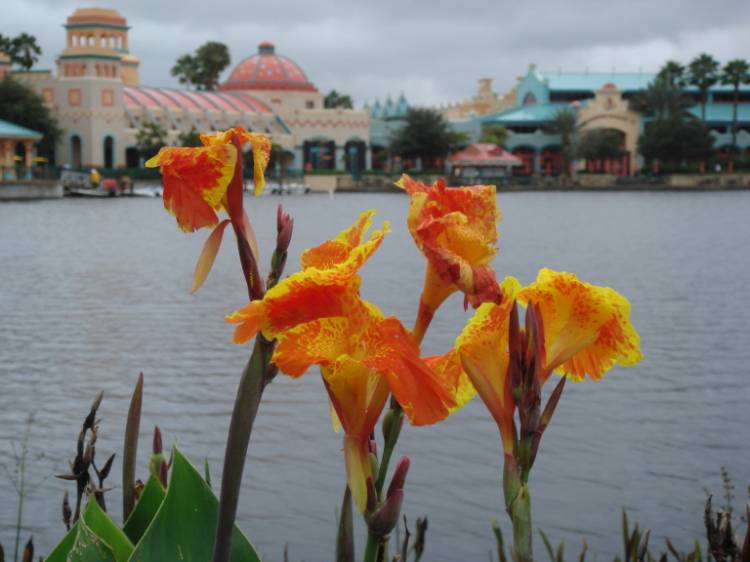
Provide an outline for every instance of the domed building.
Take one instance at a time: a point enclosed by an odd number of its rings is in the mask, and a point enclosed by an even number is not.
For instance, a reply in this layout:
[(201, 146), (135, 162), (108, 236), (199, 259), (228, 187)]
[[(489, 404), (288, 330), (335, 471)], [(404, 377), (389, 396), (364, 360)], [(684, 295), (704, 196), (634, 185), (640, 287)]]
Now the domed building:
[(355, 170), (360, 171), (371, 168), (371, 151), (368, 143), (370, 132), (369, 112), (365, 110), (325, 109), (323, 97), (298, 64), (288, 57), (277, 53), (274, 45), (267, 41), (258, 44), (258, 51), (235, 66), (228, 78), (220, 87), (221, 92), (251, 94), (266, 103), (285, 123), (289, 129), (294, 143), (295, 162), (305, 169)]
[[(217, 92), (141, 86), (139, 76), (139, 59), (130, 52), (127, 21), (116, 9), (84, 8), (75, 11), (66, 21), (66, 46), (57, 58), (57, 74), (47, 71), (13, 72), (13, 76), (34, 88), (52, 108), (64, 133), (56, 150), (55, 160), (58, 165), (69, 165), (75, 168), (133, 168), (142, 165), (143, 159), (137, 150), (136, 135), (145, 122), (157, 123), (166, 130), (169, 144), (179, 144), (179, 136), (194, 129), (201, 131), (223, 130), (237, 125), (266, 134), (295, 155), (291, 169), (364, 169), (369, 166), (369, 113), (359, 110), (324, 109), (322, 96), (299, 66), (290, 59), (276, 53), (272, 43), (260, 43), (257, 53), (240, 62)], [(6, 60), (0, 57), (0, 71), (7, 68)]]

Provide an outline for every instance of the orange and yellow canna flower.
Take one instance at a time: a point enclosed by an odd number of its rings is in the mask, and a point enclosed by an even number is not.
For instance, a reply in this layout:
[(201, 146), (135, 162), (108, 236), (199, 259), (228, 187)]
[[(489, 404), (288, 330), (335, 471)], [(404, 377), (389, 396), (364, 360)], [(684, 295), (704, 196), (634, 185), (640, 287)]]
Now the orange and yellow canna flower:
[(535, 283), (524, 288), (513, 278), (506, 278), (501, 287), (506, 297), (500, 304), (486, 303), (480, 306), (456, 340), (454, 348), (448, 354), (424, 359), (440, 374), (457, 385), (463, 385), (463, 376), (468, 377), (500, 428), (506, 454), (513, 450), (513, 418), (515, 407), (508, 378), (510, 313), (516, 300), (527, 306), (533, 304), (541, 317), (544, 335), (544, 350), (545, 366), (539, 370), (542, 386), (553, 370), (575, 381), (581, 381), (587, 375), (596, 381), (615, 365), (632, 366), (641, 360), (640, 339), (629, 319), (630, 305), (626, 298), (610, 288), (593, 286), (577, 279), (575, 275), (542, 268)]
[(416, 338), (421, 339), (434, 313), (443, 301), (455, 291), (460, 290), (465, 294), (465, 304), (470, 303), (476, 308), (483, 302), (499, 302), (502, 298), (495, 275), (490, 264), (496, 253), (497, 227), (500, 217), (496, 202), (495, 187), (490, 185), (450, 188), (441, 179), (430, 187), (403, 175), (396, 185), (406, 190), (411, 199), (407, 222), (417, 246), (427, 259), (427, 267), (419, 314), (415, 328)]
[(272, 360), (282, 372), (294, 377), (302, 376), (312, 365), (319, 365), (324, 383), (337, 417), (345, 431), (344, 448), (348, 483), (358, 509), (364, 511), (367, 500), (367, 479), (374, 479), (371, 469), (368, 446), (370, 436), (391, 392), (398, 401), (411, 422), (416, 425), (431, 424), (446, 418), (455, 404), (453, 398), (436, 377), (434, 372), (419, 358), (419, 348), (412, 337), (396, 318), (383, 316), (373, 305), (357, 299), (350, 304), (341, 316), (322, 318), (298, 325), (280, 334)]
[(535, 282), (520, 291), (517, 298), (524, 305), (531, 303), (538, 307), (543, 320), (546, 355), (545, 381), (553, 370), (575, 381), (582, 381), (586, 375), (597, 381), (615, 365), (632, 366), (641, 361), (640, 337), (630, 321), (630, 302), (610, 287), (600, 287), (580, 281), (574, 274), (541, 269)]
[(514, 297), (521, 285), (515, 278), (507, 277), (501, 285), (505, 297), (500, 304), (483, 303), (468, 322), (456, 340), (454, 348), (446, 354), (425, 359), (449, 384), (461, 389), (462, 403), (469, 400), (478, 392), (500, 429), (506, 451), (510, 451), (512, 444), (512, 421), (514, 410), (514, 404), (507, 375), (509, 358), (508, 349), (510, 311), (514, 303)]
[(227, 322), (240, 324), (235, 331), (234, 340), (237, 344), (247, 342), (260, 330), (267, 339), (273, 339), (281, 332), (297, 325), (319, 318), (340, 316), (357, 301), (360, 282), (358, 271), (379, 246), (388, 230), (388, 222), (384, 223), (383, 228), (372, 232), (368, 240), (364, 236), (372, 222), (373, 210), (362, 213), (352, 227), (341, 232), (337, 238), (305, 251), (301, 258), (302, 270), (288, 277), (266, 292), (264, 299), (251, 301), (248, 305), (226, 317)]
[(165, 147), (145, 163), (146, 167), (160, 167), (163, 178), (164, 191), (163, 196), (165, 208), (174, 215), (180, 228), (188, 232), (217, 225), (219, 220), (216, 210), (225, 210), (235, 222), (240, 223), (243, 215), (242, 198), (241, 156), (239, 150), (243, 144), (251, 143), (255, 163), (254, 178), (256, 195), (262, 191), (265, 182), (263, 173), (269, 159), (271, 143), (267, 137), (239, 128), (218, 133), (201, 135), (202, 147)]

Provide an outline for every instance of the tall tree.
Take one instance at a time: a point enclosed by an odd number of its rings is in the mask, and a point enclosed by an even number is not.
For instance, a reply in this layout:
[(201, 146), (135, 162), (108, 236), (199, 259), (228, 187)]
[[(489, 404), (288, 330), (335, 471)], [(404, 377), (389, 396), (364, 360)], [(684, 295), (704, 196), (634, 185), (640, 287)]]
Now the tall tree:
[(55, 117), (40, 96), (20, 82), (10, 77), (0, 80), (0, 118), (42, 133), (44, 136), (37, 146), (38, 155), (48, 158), (50, 162), (54, 162), (54, 151), (55, 145), (62, 132)]
[(186, 54), (179, 57), (172, 68), (171, 71), (172, 76), (177, 77), (179, 82), (184, 85), (193, 86), (200, 82), (200, 70), (198, 60), (192, 55)]
[(570, 169), (572, 160), (574, 156), (575, 144), (575, 137), (578, 129), (577, 114), (575, 110), (568, 108), (564, 108), (558, 110), (553, 116), (549, 123), (551, 130), (560, 135), (561, 139), (560, 144), (564, 167), (564, 172), (566, 176), (570, 176)]
[(194, 126), (188, 131), (183, 132), (178, 135), (178, 142), (180, 146), (185, 147), (199, 147), (203, 145), (200, 138), (200, 133)]
[(144, 160), (149, 159), (157, 154), (159, 150), (167, 144), (167, 132), (158, 122), (146, 120), (142, 123), (136, 134), (136, 144), (141, 155)]
[(691, 103), (684, 93), (681, 87), (670, 81), (669, 76), (660, 75), (650, 83), (646, 89), (634, 97), (631, 101), (631, 108), (655, 119), (665, 119), (673, 117), (684, 116)]
[(664, 81), (672, 87), (677, 88), (683, 88), (686, 82), (685, 67), (678, 62), (670, 60), (666, 62), (657, 75), (657, 79)]
[(495, 124), (490, 124), (482, 127), (481, 138), (481, 142), (486, 143), (494, 144), (498, 146), (502, 146), (506, 143), (508, 135), (508, 130), (503, 125)]
[(577, 142), (575, 151), (577, 156), (589, 160), (605, 160), (618, 158), (622, 156), (625, 152), (623, 148), (623, 133), (617, 130), (605, 128), (597, 128), (583, 132)]
[(351, 98), (349, 95), (341, 94), (334, 89), (329, 94), (325, 96), (324, 101), (324, 108), (336, 108), (353, 109), (353, 103)]
[(390, 145), (391, 152), (404, 158), (413, 158), (432, 159), (444, 157), (449, 153), (456, 139), (452, 135), (448, 125), (440, 113), (432, 109), (424, 108), (410, 108), (406, 118), (405, 126), (392, 137)]
[(705, 161), (710, 155), (712, 149), (713, 137), (703, 123), (694, 117), (689, 116), (681, 118), (658, 119), (646, 125), (643, 133), (639, 139), (639, 152), (649, 161), (657, 160), (661, 162), (677, 166), (690, 161)]
[(13, 64), (26, 71), (30, 70), (37, 61), (42, 52), (35, 37), (26, 33), (22, 33), (13, 38), (0, 35), (0, 52), (4, 52), (9, 55)]
[(688, 82), (698, 88), (700, 96), (701, 108), (701, 118), (705, 123), (705, 110), (709, 91), (712, 86), (717, 83), (720, 77), (719, 72), (719, 63), (710, 55), (703, 53), (695, 58), (689, 65), (689, 73)]
[(199, 47), (194, 54), (186, 54), (179, 57), (171, 70), (171, 74), (179, 79), (180, 83), (193, 86), (200, 90), (215, 90), (218, 85), (221, 72), (230, 64), (231, 60), (228, 49), (223, 43), (211, 41)]
[(732, 146), (734, 155), (738, 152), (736, 140), (737, 134), (737, 115), (739, 99), (739, 93), (740, 85), (745, 84), (750, 84), (750, 64), (746, 61), (742, 59), (736, 59), (728, 62), (723, 68), (721, 78), (722, 84), (733, 86), (733, 106), (732, 129)]

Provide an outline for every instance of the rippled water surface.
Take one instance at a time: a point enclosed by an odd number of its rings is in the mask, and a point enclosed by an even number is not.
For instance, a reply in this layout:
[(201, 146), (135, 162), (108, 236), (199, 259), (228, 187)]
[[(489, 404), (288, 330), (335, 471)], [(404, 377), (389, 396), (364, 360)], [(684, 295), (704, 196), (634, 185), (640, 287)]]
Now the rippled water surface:
[[(736, 480), (739, 496), (750, 482), (750, 344), (747, 288), (750, 277), (750, 193), (683, 194), (675, 193), (521, 193), (501, 195), (500, 253), (495, 263), (500, 276), (512, 274), (529, 283), (541, 266), (573, 271), (590, 282), (613, 286), (632, 300), (632, 319), (642, 336), (645, 361), (634, 369), (615, 369), (600, 382), (568, 385), (531, 477), (535, 520), (554, 540), (565, 540), (572, 554), (583, 536), (604, 561), (620, 548), (619, 517), (624, 506), (641, 524), (684, 545), (702, 534), (702, 506), (707, 488), (720, 493), (719, 466), (726, 466)], [(219, 478), (227, 426), (238, 379), (249, 349), (233, 345), (223, 315), (245, 303), (231, 232), (208, 281), (196, 296), (188, 295), (193, 267), (206, 234), (182, 235), (157, 199), (75, 200), (0, 204), (0, 461), (13, 469), (12, 449), (33, 414), (24, 537), (32, 532), (39, 552), (47, 552), (63, 534), (60, 503), (66, 484), (52, 475), (66, 471), (83, 415), (97, 390), (104, 389), (98, 456), (118, 452), (109, 500), (117, 520), (120, 512), (119, 463), (128, 399), (139, 370), (146, 376), (140, 461), (143, 476), (152, 425), (161, 425), (167, 444), (177, 443), (196, 464), (207, 458), (215, 480)], [(339, 436), (331, 431), (325, 394), (317, 374), (295, 380), (280, 376), (266, 392), (253, 437), (239, 511), (240, 523), (269, 561), (279, 561), (287, 542), (291, 560), (323, 561), (333, 559), (335, 516), (345, 481)], [(477, 399), (446, 422), (433, 427), (405, 429), (397, 451), (412, 456), (405, 509), (410, 518), (429, 515), (426, 560), (487, 560), (493, 544), (490, 522), (496, 516), (507, 529), (499, 484), (500, 451), (497, 430)], [(405, 226), (406, 196), (360, 195), (284, 197), (283, 203), (296, 217), (292, 255), (335, 234), (366, 208), (377, 208), (394, 230), (364, 270), (363, 295), (409, 324), (414, 316), (424, 267)], [(446, 351), (467, 317), (457, 296), (443, 307), (425, 341), (426, 353)], [(271, 196), (246, 201), (263, 251), (270, 252), (277, 199)], [(9, 550), (14, 536), (16, 495), (5, 474), (0, 475), (0, 540)]]

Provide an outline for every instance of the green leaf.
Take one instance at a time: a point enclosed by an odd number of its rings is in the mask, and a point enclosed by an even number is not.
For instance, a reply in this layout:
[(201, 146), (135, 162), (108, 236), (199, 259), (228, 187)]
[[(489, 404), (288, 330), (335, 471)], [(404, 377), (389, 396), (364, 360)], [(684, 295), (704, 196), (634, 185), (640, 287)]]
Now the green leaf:
[(78, 521), (76, 540), (66, 558), (66, 562), (118, 562), (111, 548), (104, 540), (97, 536), (93, 530), (87, 526), (83, 518)]
[(78, 532), (78, 523), (75, 523), (63, 538), (46, 558), (44, 562), (65, 562), (70, 551), (75, 543)]
[(101, 508), (97, 502), (92, 498), (85, 509), (81, 520), (75, 524), (54, 549), (46, 559), (46, 562), (66, 562), (80, 536), (81, 521), (85, 522), (87, 531), (95, 534), (99, 540), (104, 542), (111, 552), (115, 562), (126, 562), (133, 549), (132, 543)]
[[(172, 560), (183, 562), (207, 562), (212, 556), (218, 509), (218, 501), (201, 475), (183, 455), (175, 448), (173, 454), (172, 473), (166, 495), (156, 515), (133, 552), (129, 562), (162, 562)], [(232, 536), (230, 559), (233, 562), (260, 562), (260, 558), (252, 545), (240, 530), (235, 526)]]
[(166, 493), (159, 480), (152, 475), (148, 480), (139, 500), (125, 524), (123, 530), (133, 544), (137, 544), (140, 539), (143, 535), (156, 514), (166, 494)]
[(544, 533), (542, 529), (538, 529), (539, 533), (543, 541), (546, 550), (551, 562), (555, 562), (555, 556), (553, 548), (545, 533)]
[(92, 531), (97, 537), (105, 542), (111, 549), (116, 562), (127, 562), (133, 550), (133, 545), (125, 534), (102, 509), (97, 502), (92, 498), (88, 503), (83, 518), (86, 527)]

